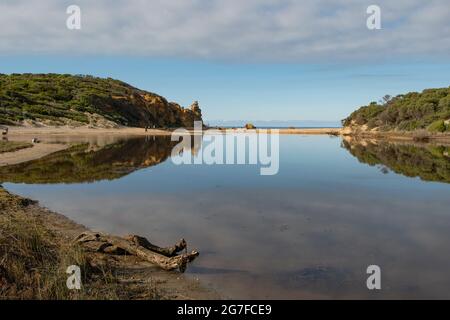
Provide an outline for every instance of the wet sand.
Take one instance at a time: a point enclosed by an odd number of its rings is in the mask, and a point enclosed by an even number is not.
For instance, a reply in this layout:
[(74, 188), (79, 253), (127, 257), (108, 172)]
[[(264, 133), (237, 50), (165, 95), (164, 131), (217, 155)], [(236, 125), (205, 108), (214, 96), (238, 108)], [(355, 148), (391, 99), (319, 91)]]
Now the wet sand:
[(69, 147), (69, 144), (53, 143), (40, 143), (33, 145), (33, 147), (11, 152), (7, 152), (0, 155), (0, 166), (11, 165), (38, 159), (52, 153), (63, 150)]

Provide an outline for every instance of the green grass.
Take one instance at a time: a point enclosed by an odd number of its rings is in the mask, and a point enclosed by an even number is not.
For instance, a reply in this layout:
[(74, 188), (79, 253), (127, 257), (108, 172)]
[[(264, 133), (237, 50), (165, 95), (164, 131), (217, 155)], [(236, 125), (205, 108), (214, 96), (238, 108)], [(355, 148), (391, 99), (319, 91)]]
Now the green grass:
[(444, 121), (445, 120), (438, 120), (434, 122), (428, 127), (428, 129), (429, 131), (434, 132), (441, 132), (450, 131), (450, 126), (446, 125)]
[(11, 152), (16, 151), (22, 149), (29, 148), (33, 146), (31, 143), (20, 142), (12, 141), (7, 141), (4, 140), (0, 141), (0, 153)]

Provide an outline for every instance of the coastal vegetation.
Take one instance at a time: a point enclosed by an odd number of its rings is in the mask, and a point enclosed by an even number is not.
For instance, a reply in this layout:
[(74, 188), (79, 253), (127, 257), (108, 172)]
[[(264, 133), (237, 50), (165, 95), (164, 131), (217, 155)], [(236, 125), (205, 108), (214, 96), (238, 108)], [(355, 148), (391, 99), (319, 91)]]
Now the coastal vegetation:
[(416, 92), (412, 92), (393, 97), (386, 95), (380, 102), (372, 102), (368, 105), (361, 107), (355, 111), (348, 117), (342, 121), (343, 126), (348, 127), (364, 127), (370, 130), (375, 129), (379, 131), (393, 131), (391, 130), (405, 131), (426, 130), (430, 132), (450, 132), (450, 87), (446, 88), (432, 89), (425, 90), (420, 93)]
[(52, 74), (0, 74), (0, 124), (13, 125), (23, 124), (66, 125), (76, 126), (87, 125), (101, 127), (119, 125), (141, 127), (192, 127), (194, 121), (202, 121), (200, 106), (195, 102), (187, 109), (174, 102), (168, 102), (165, 98), (154, 93), (138, 89), (124, 82), (109, 78), (100, 78), (87, 75)]

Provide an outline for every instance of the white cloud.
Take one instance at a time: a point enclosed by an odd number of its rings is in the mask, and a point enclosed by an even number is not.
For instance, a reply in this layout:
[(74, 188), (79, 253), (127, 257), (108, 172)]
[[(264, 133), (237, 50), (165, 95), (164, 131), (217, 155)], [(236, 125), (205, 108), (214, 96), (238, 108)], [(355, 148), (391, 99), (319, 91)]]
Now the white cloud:
[[(450, 58), (450, 6), (448, 0), (333, 0), (115, 0), (80, 0), (76, 1), (46, 0), (3, 0), (0, 4), (0, 55), (37, 53), (60, 54), (130, 55), (256, 61), (325, 61), (330, 62), (354, 59), (373, 60), (382, 56), (392, 58)], [(82, 31), (71, 31), (66, 28), (66, 7), (72, 4), (80, 5), (82, 12)], [(367, 30), (366, 25), (366, 7), (371, 4), (378, 4), (382, 10), (382, 30)]]

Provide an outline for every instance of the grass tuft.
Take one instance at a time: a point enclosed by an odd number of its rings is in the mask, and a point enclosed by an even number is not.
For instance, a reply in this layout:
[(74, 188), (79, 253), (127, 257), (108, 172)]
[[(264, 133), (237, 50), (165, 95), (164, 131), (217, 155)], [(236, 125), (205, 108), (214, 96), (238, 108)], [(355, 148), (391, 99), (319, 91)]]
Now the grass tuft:
[(0, 153), (3, 153), (17, 151), (22, 149), (29, 148), (33, 146), (31, 143), (22, 142), (10, 141), (1, 140), (0, 143)]

